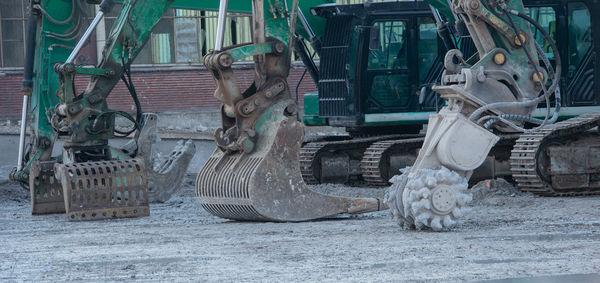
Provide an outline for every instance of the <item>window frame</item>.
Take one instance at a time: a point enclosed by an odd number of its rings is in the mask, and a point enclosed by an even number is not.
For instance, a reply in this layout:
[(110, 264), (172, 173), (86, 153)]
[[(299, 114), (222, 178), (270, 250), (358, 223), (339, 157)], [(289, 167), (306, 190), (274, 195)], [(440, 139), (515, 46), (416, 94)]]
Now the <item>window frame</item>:
[[(167, 68), (180, 67), (202, 67), (202, 57), (208, 53), (213, 47), (208, 45), (214, 43), (214, 39), (208, 38), (216, 32), (208, 30), (214, 25), (216, 29), (216, 22), (218, 15), (217, 11), (204, 10), (169, 8), (161, 20), (168, 20), (170, 28), (170, 41), (172, 54), (169, 63), (154, 63), (154, 57), (157, 51), (152, 43), (154, 36), (154, 31), (151, 35), (149, 41), (144, 48), (149, 48), (150, 55), (149, 62), (132, 64), (132, 68), (159, 68), (163, 67)], [(177, 52), (178, 44), (177, 38), (178, 30), (175, 23), (177, 19), (187, 19), (197, 19), (196, 31), (198, 35), (197, 44), (195, 50), (199, 56), (196, 61), (179, 61), (177, 57)], [(250, 28), (252, 21), (252, 17), (251, 13), (229, 12), (227, 16), (227, 29), (235, 28), (236, 32), (229, 32), (230, 36), (225, 38), (225, 42), (235, 44), (245, 43), (252, 40), (252, 31)], [(21, 33), (23, 46), (26, 46), (26, 41), (27, 37), (26, 32), (27, 20), (29, 13), (29, 3), (26, 1), (17, 1), (20, 5), (21, 17), (3, 17), (0, 13), (0, 71), (4, 72), (23, 71), (23, 65), (9, 67), (5, 66), (5, 54), (4, 49), (6, 42), (2, 40), (3, 34), (2, 30), (4, 21), (12, 20), (19, 21), (22, 29)], [(121, 4), (117, 4), (111, 13), (107, 14), (103, 19), (104, 26), (106, 31), (105, 36), (108, 37), (113, 23), (118, 17)], [(197, 11), (194, 16), (181, 15), (177, 15), (177, 10), (190, 11)], [(97, 62), (99, 58), (96, 52), (89, 57), (91, 62)], [(252, 61), (252, 57), (240, 62), (236, 62), (236, 65), (245, 65)], [(93, 38), (89, 44), (94, 44), (96, 38), (94, 30)], [(95, 11), (95, 5), (89, 5), (91, 10)], [(88, 23), (94, 15), (88, 15)], [(25, 56), (25, 48), (23, 48), (23, 64)], [(211, 20), (215, 23), (206, 23)]]
[[(21, 21), (22, 34), (23, 44), (24, 47), (26, 46), (26, 21), (28, 13), (28, 5), (26, 5), (26, 1), (18, 1), (21, 5), (21, 18), (9, 17), (6, 18), (2, 16), (1, 8), (0, 11), (0, 70), (16, 70), (23, 69), (23, 67), (13, 66), (9, 67), (5, 66), (4, 50), (3, 29), (4, 21)], [(23, 58), (25, 58), (25, 48), (23, 49)]]

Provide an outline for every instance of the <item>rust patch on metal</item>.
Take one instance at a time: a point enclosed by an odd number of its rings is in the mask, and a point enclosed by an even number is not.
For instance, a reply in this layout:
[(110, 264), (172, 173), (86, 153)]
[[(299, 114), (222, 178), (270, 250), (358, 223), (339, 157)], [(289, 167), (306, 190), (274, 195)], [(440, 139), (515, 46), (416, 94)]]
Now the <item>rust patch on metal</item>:
[(63, 213), (65, 212), (64, 198), (61, 185), (55, 177), (54, 170), (55, 161), (40, 162), (38, 161), (31, 164), (29, 183), (31, 199), (31, 211), (32, 215)]

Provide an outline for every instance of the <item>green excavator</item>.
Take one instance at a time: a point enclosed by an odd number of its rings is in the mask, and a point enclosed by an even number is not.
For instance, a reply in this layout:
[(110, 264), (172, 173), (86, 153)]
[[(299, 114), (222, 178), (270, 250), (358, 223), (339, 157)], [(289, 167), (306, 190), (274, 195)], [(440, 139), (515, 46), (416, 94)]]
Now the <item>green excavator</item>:
[[(76, 59), (98, 23), (113, 7), (114, 1), (106, 0), (100, 3), (98, 12), (79, 39), (88, 8), (81, 0), (67, 1), (31, 1), (23, 88), (23, 115), (17, 168), (11, 173), (10, 178), (24, 185), (31, 192), (32, 214), (40, 214), (66, 212), (69, 220), (78, 220), (144, 216), (149, 214), (149, 202), (165, 202), (181, 184), (188, 165), (195, 152), (194, 145), (189, 141), (182, 141), (167, 157), (160, 160), (153, 158), (152, 145), (156, 139), (157, 115), (143, 113), (131, 80), (130, 65), (149, 38), (150, 32), (172, 1), (128, 1), (124, 3), (116, 23), (107, 38), (99, 63), (95, 67), (77, 64)], [(119, 80), (125, 81), (137, 109), (134, 117), (126, 112), (109, 109), (106, 99)], [(92, 76), (85, 91), (77, 92), (74, 81), (76, 76)], [(119, 148), (111, 146), (108, 142), (112, 137), (133, 137), (130, 142)], [(121, 116), (132, 122), (129, 130), (115, 129), (115, 116)], [(62, 143), (60, 155), (51, 156), (57, 140)], [(29, 148), (25, 151), (25, 132), (30, 124)]]
[[(329, 56), (320, 53), (320, 68), (310, 74), (316, 73), (318, 92), (304, 94), (304, 111), (303, 122), (308, 126), (330, 126), (345, 127), (349, 135), (325, 137), (310, 140), (302, 146), (300, 161), (304, 180), (310, 184), (334, 182), (378, 186), (389, 186), (389, 180), (403, 168), (413, 163), (424, 140), (424, 132), (418, 134), (421, 127), (427, 123), (427, 118), (446, 104), (430, 87), (440, 81), (447, 49), (459, 49), (465, 58), (471, 58), (477, 51), (466, 29), (456, 30), (451, 22), (436, 22), (442, 15), (421, 0), (396, 3), (386, 2), (349, 5), (330, 5), (312, 8), (315, 14), (326, 19), (327, 32), (320, 37), (321, 46), (343, 56)], [(600, 110), (600, 82), (600, 70), (595, 66), (600, 45), (594, 43), (597, 23), (590, 16), (600, 8), (594, 1), (523, 1), (525, 13), (539, 23), (556, 43), (567, 71), (561, 73), (560, 84), (562, 91), (560, 120)], [(497, 177), (513, 179), (508, 158), (518, 136), (505, 136), (492, 150), (485, 162), (475, 170), (470, 182)], [(534, 29), (532, 37), (542, 46), (551, 63), (555, 62), (549, 43), (538, 29)], [(543, 118), (544, 108), (533, 112), (534, 117)], [(355, 31), (338, 33), (333, 32), (334, 28)], [(436, 28), (440, 27), (440, 37), (436, 36)], [(334, 67), (344, 65), (344, 69)]]
[[(461, 216), (471, 198), (468, 188), (468, 181), (487, 157), (491, 149), (502, 140), (518, 133), (508, 158), (511, 173), (519, 189), (547, 196), (587, 195), (600, 193), (599, 164), (600, 134), (597, 129), (600, 123), (600, 112), (590, 112), (558, 122), (566, 98), (570, 101), (576, 101), (584, 97), (590, 103), (598, 105), (597, 85), (590, 81), (595, 75), (583, 75), (589, 79), (584, 84), (589, 89), (581, 89), (581, 84), (569, 85), (578, 79), (560, 84), (565, 65), (571, 71), (576, 59), (588, 56), (588, 60), (597, 60), (591, 48), (591, 27), (596, 23), (590, 16), (597, 12), (598, 6), (591, 2), (554, 1), (546, 11), (562, 12), (561, 7), (573, 15), (569, 18), (555, 17), (558, 21), (556, 33), (563, 47), (571, 43), (564, 38), (566, 25), (578, 25), (565, 35), (589, 43), (577, 46), (583, 53), (565, 53), (568, 49), (560, 49), (553, 38), (552, 29), (547, 29), (534, 19), (519, 0), (503, 1), (456, 0), (451, 2), (441, 1), (429, 1), (445, 19), (438, 24), (452, 23), (470, 35), (477, 49), (477, 55), (467, 59), (458, 48), (449, 50), (444, 59), (445, 69), (439, 84), (432, 87), (447, 103), (437, 114), (430, 115), (425, 138), (414, 163), (391, 181), (395, 183), (388, 189), (385, 201), (400, 224), (410, 228), (442, 230), (452, 227)], [(544, 110), (540, 119), (532, 116), (540, 104)], [(532, 7), (543, 8), (544, 4), (538, 1)], [(542, 44), (536, 41), (538, 34), (543, 38)], [(597, 71), (588, 67), (588, 74)]]
[[(444, 69), (438, 83), (428, 86), (444, 100), (431, 96), (441, 110), (430, 117), (425, 138), (420, 140), (423, 145), (413, 166), (396, 178), (385, 199), (333, 197), (312, 192), (303, 182), (299, 161), (304, 126), (296, 120), (297, 107), (287, 84), (292, 48), (302, 46), (297, 33), (311, 42), (315, 50), (334, 51), (333, 45), (320, 46), (310, 21), (324, 22), (316, 16), (320, 11), (333, 17), (344, 9), (326, 7), (313, 9), (295, 1), (256, 1), (240, 1), (241, 9), (252, 10), (252, 43), (227, 47), (222, 46), (228, 1), (220, 1), (216, 46), (203, 60), (218, 86), (214, 96), (223, 103), (221, 108), (222, 126), (215, 134), (216, 150), (198, 174), (196, 193), (202, 206), (212, 214), (229, 219), (261, 221), (303, 221), (341, 213), (361, 213), (386, 209), (389, 204), (399, 222), (409, 227), (439, 230), (451, 227), (461, 215), (464, 206), (469, 200), (467, 181), (486, 159), (490, 150), (504, 138), (495, 134), (507, 132), (519, 136), (510, 156), (511, 171), (522, 189), (553, 195), (589, 194), (597, 192), (597, 133), (589, 132), (600, 120), (594, 113), (556, 123), (563, 101), (560, 93), (561, 55), (551, 35), (526, 13), (521, 1), (481, 1), (477, 0), (429, 1), (438, 33), (448, 51), (443, 60)], [(45, 1), (32, 2), (32, 33), (35, 40), (29, 42), (23, 93), (32, 96), (31, 102), (24, 100), (24, 115), (31, 112), (32, 130), (30, 150), (19, 154), (19, 166), (11, 175), (12, 179), (30, 185), (33, 213), (66, 212), (71, 220), (140, 216), (149, 214), (148, 201), (167, 199), (180, 182), (194, 150), (190, 142), (183, 142), (163, 161), (156, 164), (151, 155), (156, 128), (157, 115), (144, 115), (139, 107), (135, 116), (107, 108), (106, 98), (118, 80), (124, 80), (136, 101), (135, 88), (131, 83), (129, 66), (146, 42), (153, 27), (168, 7), (209, 8), (210, 4), (185, 1), (124, 0), (119, 16), (110, 33), (100, 61), (94, 68), (77, 65), (74, 59), (97, 22), (113, 5), (107, 0), (100, 3), (100, 11), (79, 41), (75, 44), (80, 23), (80, 0), (73, 0), (51, 10)], [(369, 83), (349, 64), (338, 64), (366, 87), (394, 85), (399, 89), (406, 84), (400, 78), (408, 73), (411, 94), (420, 80), (403, 66), (414, 67), (414, 57), (402, 62), (402, 52), (417, 54), (411, 45), (401, 46), (405, 38), (418, 38), (390, 15), (391, 23), (350, 27), (355, 36), (370, 38), (357, 54), (371, 79)], [(237, 85), (231, 67), (233, 62), (252, 55), (255, 63), (255, 82), (243, 92)], [(77, 94), (73, 86), (74, 74), (91, 76), (91, 82), (83, 93)], [(132, 141), (122, 148), (112, 148), (107, 141), (116, 134), (134, 136)], [(339, 83), (341, 79), (321, 76), (327, 65), (309, 67), (320, 83)], [(132, 122), (132, 130), (125, 132), (115, 131), (114, 120), (119, 114)], [(473, 56), (465, 57), (463, 40), (468, 34), (476, 50)], [(55, 139), (63, 140), (62, 155), (50, 156)], [(539, 104), (548, 108), (541, 119), (530, 116)], [(536, 43), (531, 26), (541, 34), (548, 46)], [(309, 57), (305, 48), (295, 49), (300, 57)], [(415, 101), (397, 91), (398, 100)], [(588, 63), (591, 59), (568, 54), (566, 58), (578, 58)], [(327, 101), (339, 103), (348, 99), (332, 97)], [(372, 92), (370, 97), (381, 97), (382, 93)], [(398, 70), (388, 71), (388, 66), (399, 66)], [(370, 101), (356, 94), (353, 99)], [(415, 20), (405, 22), (414, 28)]]
[[(563, 105), (560, 81), (563, 77), (561, 56), (565, 51), (560, 51), (553, 36), (564, 36), (565, 18), (557, 17), (564, 30), (553, 34), (529, 15), (541, 12), (544, 3), (536, 2), (527, 11), (521, 1), (486, 1), (472, 0), (432, 1), (431, 5), (438, 33), (448, 50), (443, 60), (444, 68), (439, 81), (431, 87), (444, 101), (439, 113), (430, 115), (425, 137), (411, 142), (420, 142), (414, 162), (403, 162), (411, 166), (404, 169), (402, 175), (394, 178), (384, 200), (399, 223), (411, 228), (441, 230), (452, 227), (464, 212), (465, 205), (469, 202), (468, 181), (496, 146), (503, 145), (498, 151), (508, 160), (509, 168), (520, 189), (544, 195), (586, 195), (599, 193), (597, 149), (600, 139), (597, 131), (592, 131), (600, 122), (600, 114), (592, 112), (558, 122)], [(230, 219), (293, 221), (310, 219), (347, 211), (342, 202), (318, 203), (331, 210), (316, 210), (311, 214), (295, 214), (299, 211), (313, 209), (320, 196), (305, 192), (304, 184), (288, 170), (273, 169), (274, 163), (294, 168), (299, 154), (289, 141), (282, 139), (300, 128), (278, 133), (268, 143), (274, 145), (261, 152), (260, 139), (252, 140), (257, 131), (239, 131), (246, 110), (252, 113), (257, 105), (250, 99), (241, 104), (234, 122), (217, 133), (218, 148), (202, 170), (197, 183), (197, 192), (203, 206), (213, 214)], [(592, 5), (577, 6), (565, 1), (551, 9), (562, 13), (561, 7), (579, 17), (567, 23), (579, 26), (569, 34), (585, 42), (591, 38), (590, 30), (583, 24), (597, 8)], [(597, 103), (596, 86), (588, 78), (585, 90), (574, 84), (572, 89), (584, 92), (571, 93), (569, 102), (584, 98), (589, 103)], [(585, 60), (574, 62), (575, 58), (596, 60), (590, 44), (577, 50), (592, 55), (567, 54), (569, 70), (576, 73)], [(389, 29), (358, 26), (353, 31), (367, 30), (375, 48), (381, 40), (381, 31), (393, 30), (393, 23)], [(358, 73), (344, 78), (319, 77), (318, 83), (337, 83), (352, 87), (354, 82), (345, 80), (361, 78)], [(338, 103), (340, 112), (354, 106), (352, 99), (329, 97), (326, 91), (322, 102)], [(469, 36), (475, 48), (474, 54), (468, 57), (461, 49), (464, 36)], [(277, 130), (289, 127), (287, 122), (276, 120)], [(363, 211), (375, 210), (374, 202), (369, 203)], [(540, 104), (544, 109), (537, 118), (535, 110)], [(331, 14), (342, 13), (343, 9), (333, 7)], [(339, 64), (344, 70), (353, 70), (349, 64)], [(214, 72), (220, 88), (220, 72)], [(282, 110), (283, 117), (295, 112)], [(364, 55), (349, 58), (367, 60)], [(564, 111), (562, 117), (575, 114)], [(278, 181), (283, 177), (289, 184)]]
[[(222, 113), (223, 128), (214, 135), (218, 148), (198, 177), (198, 196), (208, 211), (236, 218), (234, 214), (227, 214), (227, 209), (237, 211), (239, 219), (304, 220), (340, 213), (357, 213), (383, 209), (381, 200), (373, 198), (337, 198), (316, 194), (306, 188), (293, 161), (300, 147), (303, 133), (303, 125), (295, 120), (297, 107), (289, 92), (286, 79), (289, 72), (291, 51), (296, 36), (312, 37), (315, 30), (319, 31), (321, 19), (309, 14), (308, 7), (324, 3), (319, 1), (304, 1), (301, 7), (297, 1), (249, 1), (213, 2), (150, 0), (123, 0), (117, 19), (112, 26), (97, 66), (86, 66), (78, 63), (76, 59), (98, 23), (113, 7), (113, 1), (89, 1), (99, 5), (99, 11), (80, 37), (88, 9), (81, 0), (66, 1), (31, 1), (31, 13), (28, 23), (28, 45), (23, 87), (24, 102), (18, 166), (10, 175), (11, 179), (20, 183), (31, 191), (32, 213), (38, 214), (66, 212), (69, 220), (88, 220), (149, 215), (149, 202), (165, 202), (180, 185), (195, 150), (191, 141), (183, 141), (164, 159), (154, 161), (152, 145), (156, 139), (157, 114), (143, 113), (131, 77), (130, 66), (147, 42), (152, 30), (169, 7), (193, 9), (221, 9), (216, 50), (204, 58), (204, 63), (213, 75), (217, 84), (216, 98), (223, 102)], [(253, 43), (223, 49), (225, 10), (228, 6), (234, 11), (253, 11)], [(250, 56), (255, 57), (256, 79), (252, 86), (243, 92), (237, 88), (231, 67), (232, 62)], [(123, 81), (129, 90), (136, 107), (136, 115), (109, 109), (106, 98), (119, 80)], [(232, 201), (220, 203), (222, 193), (216, 193), (224, 185), (227, 189), (226, 197), (239, 197), (238, 201), (248, 204), (244, 196), (259, 201), (268, 196), (274, 197), (261, 207), (257, 202), (250, 209), (239, 205), (228, 208)], [(74, 81), (76, 76), (90, 76), (90, 82), (84, 92), (76, 92)], [(115, 128), (116, 115), (131, 121), (132, 127), (126, 131)], [(116, 137), (132, 137), (131, 141), (119, 148), (110, 145), (109, 140)], [(56, 141), (61, 141), (61, 154), (52, 156)], [(25, 149), (26, 126), (30, 124), (29, 149)], [(311, 30), (295, 30), (296, 21)], [(273, 207), (270, 201), (281, 205), (277, 208)], [(311, 199), (314, 203), (309, 207), (305, 206)]]

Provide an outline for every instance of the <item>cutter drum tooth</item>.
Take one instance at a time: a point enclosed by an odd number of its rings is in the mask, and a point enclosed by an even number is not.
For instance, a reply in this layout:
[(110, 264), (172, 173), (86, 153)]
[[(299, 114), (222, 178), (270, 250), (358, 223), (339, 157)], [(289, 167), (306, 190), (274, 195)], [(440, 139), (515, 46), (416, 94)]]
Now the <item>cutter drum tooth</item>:
[(55, 161), (37, 161), (32, 163), (29, 176), (29, 183), (31, 198), (32, 215), (46, 214), (61, 213), (65, 213), (64, 201), (62, 187), (55, 177), (54, 168)]
[(248, 153), (227, 153), (218, 147), (198, 174), (196, 185), (196, 193), (201, 204), (211, 214), (227, 219), (257, 221), (305, 221), (343, 213), (356, 214), (386, 209), (381, 200), (374, 198), (350, 198), (329, 196), (317, 193), (307, 188), (300, 173), (299, 162), (299, 153), (304, 131), (303, 126), (293, 118), (273, 118), (265, 124), (259, 136), (254, 152)]
[(146, 170), (142, 159), (130, 159), (128, 160), (119, 160), (75, 163), (69, 164), (56, 164), (54, 168), (56, 173), (56, 177), (62, 185), (66, 213), (69, 220), (93, 220), (111, 218), (127, 218), (145, 216), (149, 216), (149, 211)]

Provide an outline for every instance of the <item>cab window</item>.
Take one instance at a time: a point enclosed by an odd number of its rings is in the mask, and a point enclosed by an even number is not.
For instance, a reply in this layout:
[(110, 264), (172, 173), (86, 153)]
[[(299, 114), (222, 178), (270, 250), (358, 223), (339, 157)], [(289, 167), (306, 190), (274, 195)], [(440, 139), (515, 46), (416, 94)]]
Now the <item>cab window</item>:
[[(556, 41), (556, 13), (553, 7), (530, 7), (525, 9), (528, 16), (532, 18), (543, 27), (545, 31), (549, 34), (552, 40)], [(530, 24), (530, 29), (532, 30), (533, 36), (537, 42), (542, 48), (548, 59), (554, 59), (553, 51), (551, 47), (549, 42), (545, 39), (541, 31), (534, 26)]]
[(591, 47), (592, 43), (591, 23), (590, 12), (585, 4), (581, 2), (573, 2), (568, 4), (568, 45), (569, 75), (570, 77), (580, 64)]
[(438, 37), (436, 25), (433, 18), (428, 17), (418, 17), (418, 24), (419, 36), (417, 44), (418, 46), (418, 58), (419, 78), (419, 82), (423, 81), (428, 74), (433, 64), (438, 56)]
[(406, 30), (406, 23), (403, 21), (379, 21), (374, 23), (374, 26), (379, 28), (379, 45), (377, 49), (371, 49), (369, 53), (368, 64), (368, 70), (383, 69), (398, 69), (407, 68), (407, 47), (406, 45), (408, 33)]

